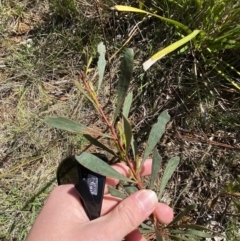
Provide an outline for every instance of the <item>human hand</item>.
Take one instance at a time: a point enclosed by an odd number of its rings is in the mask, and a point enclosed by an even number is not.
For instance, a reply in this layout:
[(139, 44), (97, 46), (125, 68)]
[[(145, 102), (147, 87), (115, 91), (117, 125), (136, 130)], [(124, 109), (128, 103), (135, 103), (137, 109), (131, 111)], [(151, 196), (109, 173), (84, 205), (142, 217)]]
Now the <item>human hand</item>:
[[(173, 217), (173, 212), (171, 208), (164, 204), (158, 202), (156, 194), (150, 190), (142, 190), (133, 194), (124, 200), (111, 196), (107, 190), (107, 186), (114, 186), (119, 182), (116, 180), (111, 178), (107, 178), (106, 181), (105, 193), (102, 206), (101, 217), (98, 218), (92, 221), (89, 220), (81, 204), (79, 195), (72, 184), (63, 185), (59, 186), (53, 190), (42, 210), (38, 216), (27, 238), (27, 241), (45, 241), (49, 240), (68, 241), (82, 240), (87, 241), (121, 241), (125, 236), (127, 241), (143, 241), (145, 240), (138, 230), (137, 227), (154, 212), (158, 220), (163, 223), (168, 223), (172, 221)], [(149, 175), (151, 172), (152, 159), (148, 159), (144, 164), (141, 174), (142, 176)], [(127, 177), (128, 174), (128, 167), (123, 164), (116, 164), (112, 167)]]

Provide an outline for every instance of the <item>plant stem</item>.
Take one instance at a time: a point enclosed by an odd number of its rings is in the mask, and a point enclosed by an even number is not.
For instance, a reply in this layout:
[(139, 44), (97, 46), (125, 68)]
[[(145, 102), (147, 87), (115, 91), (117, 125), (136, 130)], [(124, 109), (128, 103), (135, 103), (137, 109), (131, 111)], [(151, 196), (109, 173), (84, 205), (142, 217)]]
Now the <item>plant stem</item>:
[(94, 90), (92, 90), (86, 80), (84, 75), (81, 73), (80, 72), (80, 77), (83, 82), (84, 85), (86, 90), (90, 96), (92, 98), (96, 108), (105, 122), (109, 129), (112, 134), (112, 137), (115, 142), (117, 147), (124, 155), (125, 160), (133, 175), (135, 179), (140, 190), (143, 189), (144, 189), (144, 187), (140, 178), (140, 174), (137, 172), (136, 171), (135, 165), (132, 165), (132, 163), (127, 154), (125, 149), (119, 139), (117, 135), (116, 131), (114, 127), (110, 122), (106, 116), (103, 110), (101, 105), (98, 100), (98, 98)]
[[(112, 138), (115, 142), (116, 146), (124, 155), (125, 160), (127, 164), (130, 169), (134, 179), (136, 180), (136, 183), (139, 189), (140, 190), (141, 190), (145, 189), (140, 177), (140, 171), (137, 171), (138, 168), (137, 167), (135, 163), (133, 164), (131, 160), (129, 158), (124, 147), (119, 139), (115, 129), (114, 127), (108, 119), (105, 114), (100, 103), (99, 102), (98, 97), (96, 93), (93, 89), (93, 86), (91, 89), (90, 87), (86, 80), (84, 75), (81, 73), (80, 72), (80, 77), (83, 82), (84, 86), (90, 97), (95, 105), (94, 106), (100, 114), (103, 119), (108, 127), (110, 131), (112, 134)], [(157, 218), (155, 214), (154, 213), (149, 217), (151, 217), (155, 226), (157, 223)]]

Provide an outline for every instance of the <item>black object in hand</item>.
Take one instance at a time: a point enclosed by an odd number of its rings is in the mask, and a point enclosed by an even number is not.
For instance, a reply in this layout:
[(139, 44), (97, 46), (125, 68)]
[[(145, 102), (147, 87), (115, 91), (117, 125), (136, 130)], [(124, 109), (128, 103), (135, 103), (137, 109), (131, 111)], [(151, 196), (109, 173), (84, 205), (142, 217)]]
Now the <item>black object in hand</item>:
[[(96, 218), (100, 217), (105, 185), (106, 177), (91, 171), (83, 166), (76, 161), (75, 156), (69, 156), (61, 162), (57, 170), (57, 179), (58, 185), (67, 184), (75, 184), (75, 187), (79, 194), (84, 208), (90, 220), (96, 219)], [(107, 159), (105, 155), (99, 154), (97, 152), (96, 156), (103, 160), (107, 162)]]

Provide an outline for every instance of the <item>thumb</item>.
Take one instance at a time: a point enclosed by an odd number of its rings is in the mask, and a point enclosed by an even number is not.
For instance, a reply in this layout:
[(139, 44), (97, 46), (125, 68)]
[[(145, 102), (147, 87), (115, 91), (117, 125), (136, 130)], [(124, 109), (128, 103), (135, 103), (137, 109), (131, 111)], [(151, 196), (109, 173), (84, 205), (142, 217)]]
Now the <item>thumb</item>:
[[(156, 207), (158, 200), (156, 193), (150, 190), (142, 190), (135, 193), (124, 200), (114, 209), (110, 213), (105, 216), (105, 229), (109, 235), (107, 240), (114, 240), (118, 241), (121, 240), (128, 234), (135, 229), (145, 220), (146, 220)], [(117, 233), (112, 231), (117, 229)]]

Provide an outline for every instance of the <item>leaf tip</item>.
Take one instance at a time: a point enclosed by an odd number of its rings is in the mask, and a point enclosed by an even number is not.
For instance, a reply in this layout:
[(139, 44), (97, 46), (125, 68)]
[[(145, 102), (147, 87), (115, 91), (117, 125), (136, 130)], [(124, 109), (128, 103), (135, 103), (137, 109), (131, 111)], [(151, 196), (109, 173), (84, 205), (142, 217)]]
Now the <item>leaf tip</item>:
[(144, 71), (146, 71), (157, 61), (153, 61), (151, 58), (149, 59), (143, 63), (143, 67)]

